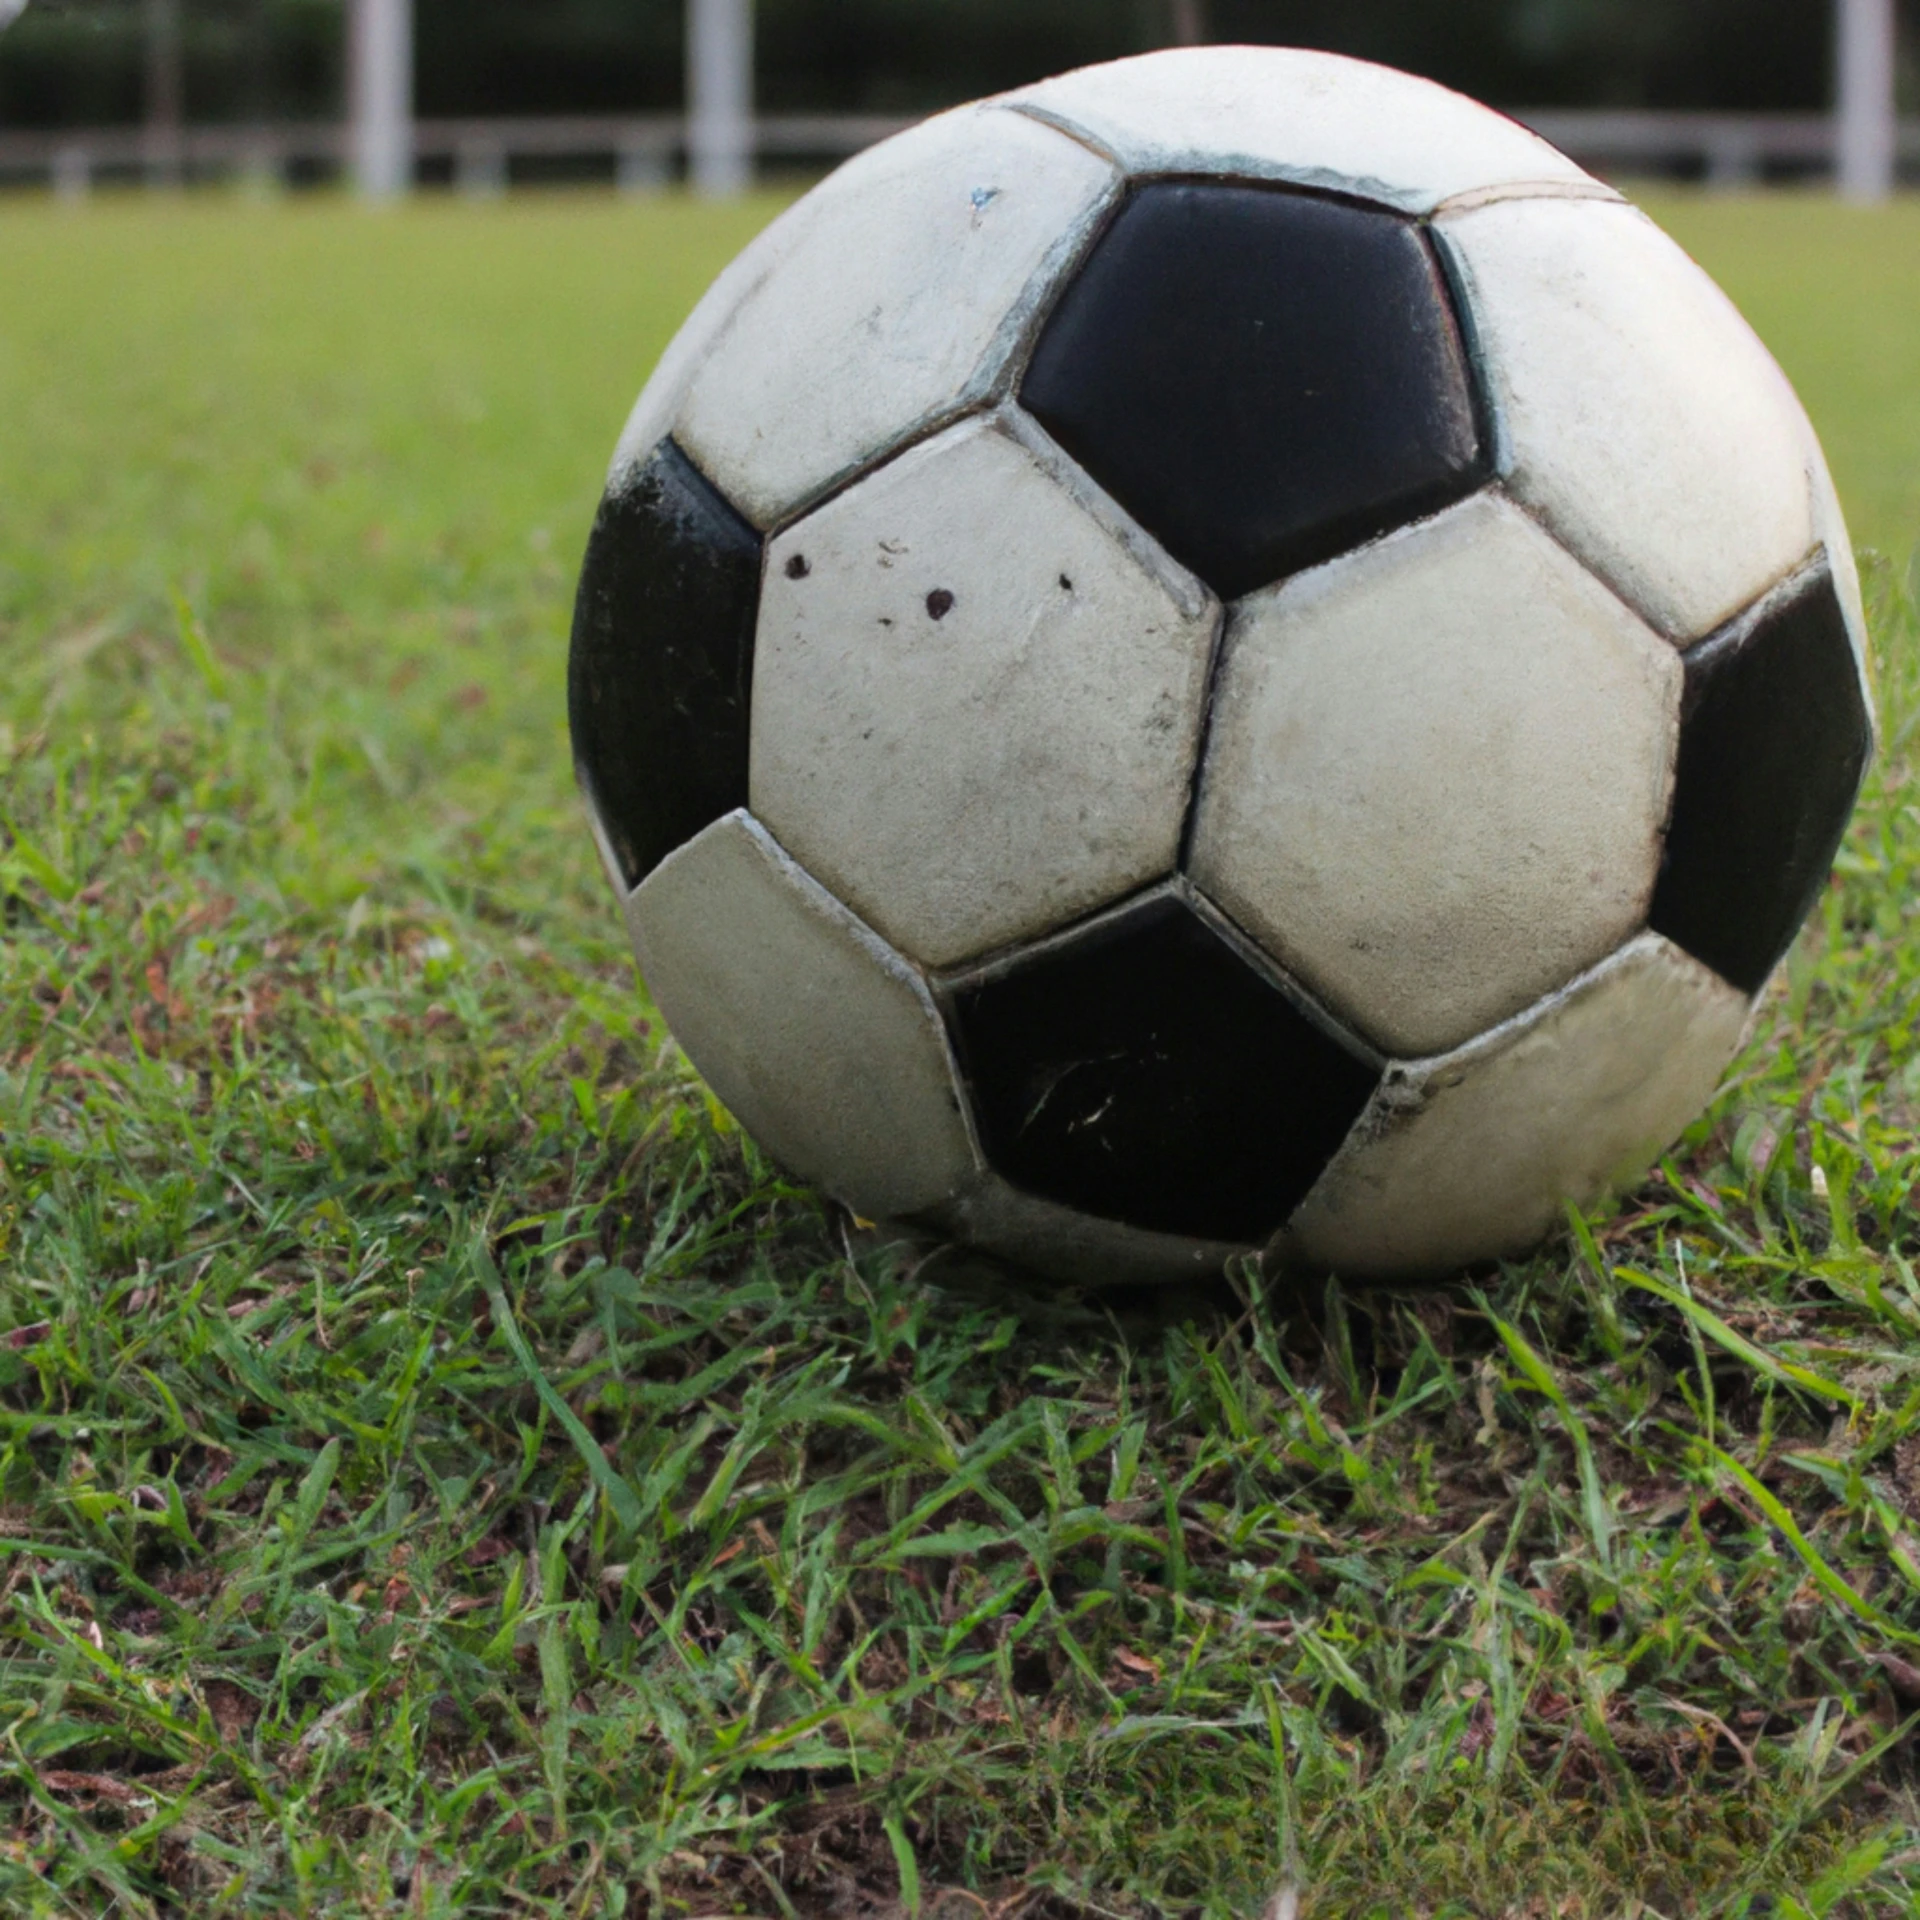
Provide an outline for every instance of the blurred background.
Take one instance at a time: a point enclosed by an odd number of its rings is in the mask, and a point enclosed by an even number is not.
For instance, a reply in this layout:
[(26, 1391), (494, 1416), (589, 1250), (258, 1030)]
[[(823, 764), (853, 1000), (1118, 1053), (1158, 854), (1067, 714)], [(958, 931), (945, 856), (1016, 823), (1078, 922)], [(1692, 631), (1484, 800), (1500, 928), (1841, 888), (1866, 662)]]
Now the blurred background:
[[(1850, 88), (1858, 139), (1855, 187), (1873, 194), (1899, 171), (1920, 168), (1920, 0), (1423, 0), (132, 0), (129, 0), (1, 0), (0, 178), (52, 181), (69, 194), (124, 174), (160, 179), (233, 171), (298, 186), (356, 171), (374, 191), (437, 183), (490, 192), (508, 183), (609, 178), (641, 190), (691, 171), (711, 191), (736, 190), (750, 173), (817, 166), (937, 107), (1063, 69), (1183, 40), (1242, 40), (1324, 47), (1418, 71), (1521, 114), (1588, 163), (1615, 171), (1733, 181), (1802, 177), (1846, 168), (1833, 110)], [(381, 111), (412, 122), (405, 132), (366, 126)]]

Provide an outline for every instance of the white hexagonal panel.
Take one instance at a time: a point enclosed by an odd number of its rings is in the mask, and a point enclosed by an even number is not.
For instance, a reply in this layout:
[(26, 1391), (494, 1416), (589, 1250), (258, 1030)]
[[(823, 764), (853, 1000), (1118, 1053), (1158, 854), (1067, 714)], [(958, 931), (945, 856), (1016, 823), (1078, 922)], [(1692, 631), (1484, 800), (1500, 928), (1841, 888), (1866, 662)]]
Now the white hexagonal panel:
[(986, 397), (1001, 378), (1033, 313), (1080, 251), (1093, 218), (1119, 185), (1115, 169), (1079, 144), (1022, 116), (970, 107), (940, 117), (861, 154), (805, 198), (788, 216), (778, 258), (747, 294), (691, 379), (675, 431), (690, 456), (751, 521), (768, 528), (845, 476), (938, 421), (955, 416)]
[(1030, 1196), (990, 1172), (954, 1201), (921, 1217), (915, 1224), (921, 1230), (941, 1233), (967, 1246), (991, 1248), (993, 1258), (1087, 1287), (1201, 1285), (1218, 1277), (1233, 1258), (1256, 1254), (1259, 1249), (1142, 1231)]
[(1527, 200), (1491, 205), (1442, 219), (1437, 230), (1461, 267), (1499, 420), (1502, 467), (1512, 491), (1662, 632), (1683, 646), (1720, 626), (1809, 555), (1814, 538), (1799, 405), (1780, 370), (1729, 301), (1680, 248), (1634, 208), (1586, 200)]
[(1219, 608), (1192, 581), (1139, 550), (1139, 538), (1102, 515), (1085, 482), (987, 421), (971, 421), (913, 449), (780, 534), (770, 545), (755, 658), (750, 753), (750, 804), (786, 847), (905, 954), (943, 966), (1057, 927), (1171, 870), (1177, 856)]
[(1239, 604), (1232, 617), (1215, 701), (1189, 868), (1197, 884), (1357, 1028), (1391, 1054), (1439, 1053), (1518, 1011), (1596, 961), (1642, 924), (1655, 880), (1672, 779), (1682, 667), (1676, 654), (1509, 501), (1485, 493), (1438, 517)]
[(749, 294), (757, 288), (805, 230), (797, 206), (788, 209), (760, 232), (717, 276), (663, 352), (628, 418), (609, 466), (608, 485), (612, 486), (630, 468), (643, 462), (674, 427), (687, 392), (704, 359)]
[(1219, 46), (1161, 52), (1080, 70), (1004, 97), (1008, 103), (1074, 131), (1111, 154), (1134, 174), (1214, 173), (1282, 180), (1363, 195), (1409, 211), (1426, 213), (1457, 194), (1501, 188), (1596, 186), (1571, 160), (1512, 120), (1443, 87), (1378, 65), (1324, 53), (1285, 48)]
[(1561, 994), (1448, 1058), (1393, 1068), (1344, 1148), (1295, 1216), (1280, 1244), (1290, 1255), (1356, 1279), (1445, 1272), (1495, 1253), (1517, 1255), (1532, 1248), (1561, 1221), (1568, 1203), (1586, 1207), (1629, 1188), (1706, 1106), (1743, 1039), (1750, 1011), (1745, 998), (1706, 968), (1655, 934), (1641, 936)]
[(941, 1021), (920, 976), (789, 858), (752, 816), (741, 810), (723, 818), (666, 859), (628, 899), (626, 913), (634, 950), (648, 990), (689, 1059), (750, 1134), (784, 1165), (873, 1219), (919, 1212), (947, 1201), (974, 1177), (977, 1166)]

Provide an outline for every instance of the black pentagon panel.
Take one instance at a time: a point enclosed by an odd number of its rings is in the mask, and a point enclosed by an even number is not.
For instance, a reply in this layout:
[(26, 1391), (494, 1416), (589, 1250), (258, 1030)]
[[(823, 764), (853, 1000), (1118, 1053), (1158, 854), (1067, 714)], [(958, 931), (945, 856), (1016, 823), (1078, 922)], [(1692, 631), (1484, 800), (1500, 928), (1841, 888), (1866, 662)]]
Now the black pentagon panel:
[(1377, 1085), (1378, 1072), (1338, 1044), (1179, 899), (1161, 894), (1122, 911), (1000, 973), (957, 987), (952, 1002), (958, 1044), (985, 1156), (1004, 1177), (1030, 1193), (1134, 1228), (1220, 1241), (1263, 1242), (1284, 1224), (1336, 1152)]
[(1425, 234), (1406, 219), (1339, 200), (1269, 187), (1165, 181), (1134, 192), (1048, 321), (1021, 387), (1021, 399), (1062, 445), (1170, 551), (1225, 598), (1237, 597), (1465, 496), (1488, 477), (1467, 354), (1444, 278)]
[(1823, 889), (1855, 803), (1871, 752), (1871, 728), (1841, 604), (1825, 567), (1790, 584), (1728, 629), (1687, 653), (1675, 800), (1649, 924), (1746, 993), (1757, 992), (1784, 955)]
[(667, 855), (723, 815), (747, 803), (751, 673), (761, 565), (761, 538), (669, 440), (603, 499), (590, 538), (576, 599), (569, 668), (569, 719), (577, 771), (629, 885), (637, 885)]

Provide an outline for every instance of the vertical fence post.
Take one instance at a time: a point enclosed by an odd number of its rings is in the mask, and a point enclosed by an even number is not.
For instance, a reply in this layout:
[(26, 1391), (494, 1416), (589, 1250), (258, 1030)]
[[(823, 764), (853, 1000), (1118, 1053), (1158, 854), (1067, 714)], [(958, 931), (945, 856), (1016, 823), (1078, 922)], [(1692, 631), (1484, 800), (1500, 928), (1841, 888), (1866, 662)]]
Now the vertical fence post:
[(1205, 0), (1171, 0), (1171, 25), (1174, 44), (1184, 46), (1205, 44), (1209, 37)]
[(616, 158), (616, 184), (620, 194), (634, 196), (657, 193), (666, 186), (668, 175), (668, 155), (656, 143), (629, 138), (620, 144)]
[(370, 200), (390, 200), (411, 190), (413, 169), (413, 25), (411, 0), (352, 0), (350, 28), (350, 107), (352, 126), (352, 172), (359, 195)]
[(464, 198), (491, 199), (504, 195), (509, 185), (509, 158), (506, 148), (497, 140), (473, 139), (462, 141), (457, 147), (454, 164), (454, 183), (456, 191)]
[(145, 0), (144, 172), (149, 185), (174, 186), (180, 183), (183, 171), (184, 79), (180, 0)]
[(1840, 192), (1847, 200), (1873, 202), (1887, 199), (1894, 185), (1897, 133), (1895, 87), (1895, 0), (1838, 0), (1837, 174)]
[(732, 197), (744, 191), (750, 180), (753, 155), (753, 35), (752, 0), (687, 0), (687, 82), (689, 163), (693, 188), (704, 197)]
[(92, 161), (87, 149), (78, 145), (64, 144), (54, 152), (51, 167), (51, 183), (55, 200), (65, 204), (78, 204), (86, 200), (92, 187)]

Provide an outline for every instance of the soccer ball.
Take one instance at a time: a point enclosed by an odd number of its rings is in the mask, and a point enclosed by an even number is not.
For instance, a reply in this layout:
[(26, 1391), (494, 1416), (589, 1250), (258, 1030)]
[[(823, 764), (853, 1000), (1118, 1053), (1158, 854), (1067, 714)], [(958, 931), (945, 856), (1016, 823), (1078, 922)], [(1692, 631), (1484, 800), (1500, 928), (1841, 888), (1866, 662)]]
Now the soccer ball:
[(712, 1090), (774, 1157), (867, 1218), (966, 1243), (1058, 1280), (1132, 1282), (1199, 1275), (1250, 1249), (1362, 1279), (1426, 1273), (1529, 1248), (1564, 1215), (1635, 1178), (1706, 1104), (1828, 871), (1873, 747), (1858, 584), (1827, 468), (1788, 383), (1724, 297), (1643, 215), (1520, 126), (1442, 88), (1371, 65), (1303, 51), (1211, 47), (1122, 60), (942, 115), (858, 157), (786, 213), (721, 276), (658, 365), (619, 444), (581, 577), (569, 674), (572, 739), (590, 814), (650, 995)]

